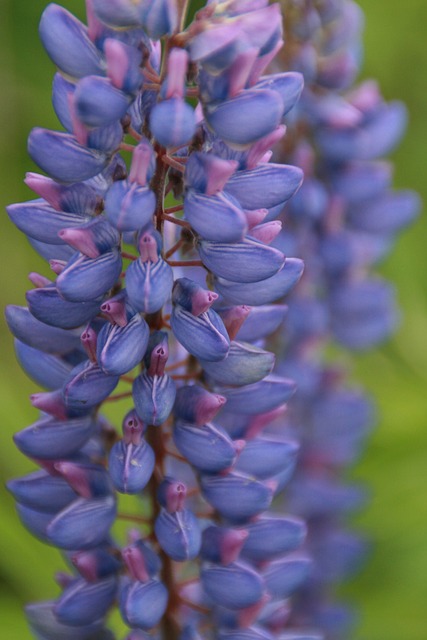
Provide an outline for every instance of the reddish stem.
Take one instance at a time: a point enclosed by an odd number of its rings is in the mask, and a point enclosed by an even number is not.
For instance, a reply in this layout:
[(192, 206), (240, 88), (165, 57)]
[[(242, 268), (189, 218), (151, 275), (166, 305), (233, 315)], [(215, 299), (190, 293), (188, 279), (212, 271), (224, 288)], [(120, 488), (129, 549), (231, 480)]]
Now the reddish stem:
[(196, 604), (191, 601), (184, 598), (182, 598), (182, 604), (183, 604), (193, 609), (198, 612), (205, 614), (206, 614), (210, 613), (210, 609), (201, 605)]
[(129, 126), (127, 130), (127, 133), (134, 139), (138, 142), (142, 139), (142, 135), (137, 132), (133, 127)]
[(162, 161), (169, 166), (182, 173), (184, 172), (184, 166), (180, 162), (166, 154), (162, 156)]
[(134, 261), (138, 259), (136, 255), (135, 257), (133, 254), (123, 251), (122, 250), (121, 254), (123, 258), (128, 259)]
[(183, 209), (183, 205), (181, 204), (182, 205), (178, 205), (170, 207), (164, 209), (164, 213), (167, 214), (169, 214), (182, 211)]
[(120, 520), (129, 521), (150, 526), (152, 525), (151, 519), (136, 515), (132, 514), (118, 513), (116, 517)]
[(104, 401), (105, 402), (112, 402), (120, 400), (126, 398), (132, 397), (132, 392), (124, 392), (118, 394), (107, 397)]
[(119, 144), (119, 149), (125, 151), (133, 152), (136, 146), (123, 142)]
[(175, 380), (191, 380), (197, 378), (201, 371), (196, 372), (191, 374), (173, 374), (171, 377)]
[(182, 238), (176, 242), (164, 255), (165, 259), (169, 258), (171, 256), (177, 251), (181, 248), (184, 243), (183, 239)]
[(192, 227), (189, 223), (179, 219), (175, 218), (164, 213), (163, 212), (163, 216), (162, 216), (164, 220), (170, 222), (179, 226), (190, 229)]
[(202, 261), (200, 260), (191, 260), (187, 261), (168, 261), (169, 266), (179, 266), (183, 267), (196, 266), (203, 267), (204, 265)]

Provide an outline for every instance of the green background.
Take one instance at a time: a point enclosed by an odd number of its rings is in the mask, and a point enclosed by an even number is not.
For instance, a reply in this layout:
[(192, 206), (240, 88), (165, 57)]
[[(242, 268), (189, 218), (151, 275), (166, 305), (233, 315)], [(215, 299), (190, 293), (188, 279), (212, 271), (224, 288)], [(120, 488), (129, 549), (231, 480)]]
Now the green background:
[[(427, 285), (426, 221), (422, 215), (417, 223), (401, 237), (392, 255), (381, 269), (396, 285), (403, 313), (402, 324), (392, 341), (373, 352), (358, 357), (354, 366), (354, 378), (365, 386), (378, 401), (380, 421), (363, 459), (352, 475), (371, 486), (372, 498), (369, 508), (357, 519), (357, 525), (375, 541), (370, 562), (358, 579), (344, 589), (345, 596), (356, 601), (361, 610), (360, 624), (355, 635), (356, 640), (426, 640), (427, 634)], [(11, 437), (13, 432), (29, 424), (36, 416), (26, 398), (34, 389), (15, 363), (11, 339), (1, 317), (0, 411), (1, 429), (0, 466), (0, 636), (11, 640), (26, 640), (31, 638), (20, 610), (25, 601), (49, 597), (57, 593), (51, 576), (60, 566), (59, 553), (33, 539), (21, 526), (15, 513), (12, 500), (2, 486), (6, 479), (30, 471), (32, 465), (15, 450)], [(363, 0), (361, 4), (366, 16), (364, 77), (377, 77), (386, 99), (400, 98), (408, 105), (410, 120), (408, 133), (395, 156), (395, 186), (415, 188), (426, 199), (427, 182), (425, 175), (427, 136), (427, 46), (426, 41), (427, 3), (423, 0)], [(56, 127), (56, 122), (50, 104), (50, 88), (53, 68), (38, 40), (37, 25), (45, 0), (0, 0), (0, 205), (32, 198), (22, 181), (25, 172), (33, 168), (26, 154), (26, 138), (32, 126)], [(7, 303), (23, 304), (28, 272), (43, 268), (23, 237), (3, 213), (0, 240), (2, 264), (0, 295), (2, 306)], [(78, 15), (82, 15), (83, 0), (62, 3)]]

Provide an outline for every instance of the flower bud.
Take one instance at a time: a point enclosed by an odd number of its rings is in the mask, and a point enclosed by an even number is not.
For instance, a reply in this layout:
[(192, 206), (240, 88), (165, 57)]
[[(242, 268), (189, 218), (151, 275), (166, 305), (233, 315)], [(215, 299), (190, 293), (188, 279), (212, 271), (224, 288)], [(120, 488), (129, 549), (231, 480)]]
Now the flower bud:
[(157, 625), (166, 610), (168, 599), (168, 594), (167, 590), (163, 584), (155, 579), (144, 583), (138, 582), (124, 581), (120, 590), (120, 598), (119, 605), (122, 616), (124, 620), (129, 626), (139, 628), (144, 630), (148, 630)]
[(234, 388), (224, 389), (223, 393), (227, 400), (226, 411), (241, 413), (245, 415), (250, 415), (259, 414), (270, 411), (288, 401), (295, 391), (295, 383), (291, 380), (274, 375), (270, 375), (259, 382), (239, 388)]
[(88, 220), (88, 218), (76, 213), (70, 213), (57, 210), (42, 200), (29, 201), (31, 202), (13, 204), (7, 207), (8, 214), (13, 223), (25, 234), (39, 241), (50, 244), (60, 244), (64, 242), (58, 234), (65, 227), (78, 227)]
[(98, 335), (97, 344), (97, 361), (102, 370), (109, 375), (122, 375), (133, 369), (142, 359), (147, 347), (149, 336), (149, 331), (148, 326), (144, 319), (137, 313), (131, 316), (126, 326), (105, 324)]
[(119, 492), (129, 494), (139, 493), (148, 483), (154, 470), (155, 458), (152, 448), (143, 440), (137, 445), (130, 443), (126, 444), (124, 440), (114, 444), (111, 450), (109, 458), (109, 473), (112, 481), (115, 487)]
[(118, 89), (112, 84), (110, 79), (94, 75), (88, 75), (78, 82), (74, 96), (75, 111), (78, 119), (88, 127), (103, 127), (111, 124), (123, 117), (126, 113), (130, 101), (127, 95)]
[(174, 282), (172, 297), (172, 302), (180, 306), (187, 311), (191, 312), (193, 316), (198, 316), (208, 311), (219, 296), (215, 293), (205, 289), (195, 282), (187, 278), (180, 278)]
[(86, 441), (92, 436), (95, 426), (92, 417), (88, 416), (80, 418), (70, 419), (64, 421), (49, 417), (44, 417), (28, 427), (14, 435), (14, 440), (17, 447), (26, 455), (33, 458), (38, 458), (50, 460), (67, 457), (77, 452)]
[(262, 579), (255, 570), (246, 565), (238, 563), (233, 563), (226, 567), (215, 566), (201, 570), (201, 578), (203, 587), (207, 594), (215, 604), (220, 605), (232, 610), (248, 608), (260, 601), (263, 595), (264, 587)]
[(55, 468), (66, 480), (76, 493), (82, 497), (87, 499), (105, 496), (110, 494), (112, 490), (111, 482), (108, 474), (103, 466), (95, 464), (81, 464), (68, 461), (55, 462)]
[(182, 99), (178, 98), (173, 98), (157, 103), (150, 113), (150, 128), (153, 135), (160, 144), (165, 147), (179, 147), (189, 142), (195, 133), (196, 123), (195, 113), (192, 107)]
[(105, 294), (113, 286), (120, 274), (122, 269), (122, 259), (120, 253), (117, 249), (113, 249), (95, 258), (89, 258), (81, 254), (76, 254), (61, 273), (58, 277), (56, 282), (58, 291), (67, 301), (76, 302), (88, 302)]
[(148, 346), (144, 359), (144, 362), (149, 376), (163, 376), (164, 374), (165, 366), (169, 355), (168, 342), (168, 333), (161, 331), (153, 331), (150, 335)]
[(293, 440), (285, 440), (277, 436), (265, 438), (258, 438), (248, 441), (236, 464), (236, 470), (237, 470), (260, 479), (264, 479), (275, 476), (279, 473), (282, 482), (290, 479), (294, 471), (297, 461), (297, 456), (299, 449), (299, 443)]
[(105, 400), (115, 388), (119, 381), (119, 376), (115, 375), (108, 375), (103, 372), (100, 367), (87, 361), (86, 361), (74, 368), (70, 375), (69, 380), (63, 387), (63, 397), (67, 408), (76, 409), (90, 409)]
[(159, 0), (154, 3), (149, 0), (143, 0), (140, 4), (139, 13), (141, 21), (147, 33), (153, 40), (157, 40), (166, 35), (171, 35), (177, 27), (178, 19), (176, 0)]
[(129, 300), (136, 310), (148, 313), (154, 313), (160, 310), (169, 298), (173, 282), (173, 273), (171, 267), (160, 257), (155, 239), (152, 234), (147, 232), (141, 237), (141, 255), (140, 259), (134, 261), (128, 268), (126, 274), (126, 284)]
[(55, 287), (48, 287), (36, 289), (27, 292), (26, 296), (31, 314), (39, 321), (61, 329), (70, 329), (75, 328), (91, 320), (98, 314), (99, 310), (100, 302), (96, 300), (91, 300), (84, 302), (73, 302), (63, 299), (59, 294)]
[(295, 106), (299, 99), (304, 86), (304, 79), (301, 73), (293, 72), (286, 72), (277, 74), (269, 75), (261, 79), (256, 85), (256, 89), (266, 89), (276, 91), (282, 97), (283, 108), (282, 117), (285, 115)]
[(121, 565), (120, 561), (104, 548), (99, 548), (86, 551), (80, 551), (70, 556), (73, 565), (84, 579), (88, 582), (96, 582), (113, 574), (117, 573)]
[(33, 348), (20, 341), (15, 339), (15, 351), (19, 363), (29, 377), (42, 387), (49, 389), (55, 389), (61, 386), (68, 377), (72, 368), (66, 361), (61, 358)]
[(113, 86), (127, 94), (133, 94), (137, 92), (143, 81), (143, 77), (141, 70), (142, 55), (140, 50), (134, 47), (128, 45), (114, 38), (107, 38), (104, 43), (104, 52), (106, 57), (107, 67), (107, 74)]
[(103, 75), (101, 55), (89, 38), (85, 26), (71, 14), (62, 7), (55, 4), (50, 4), (43, 13), (40, 23), (39, 30), (41, 39), (45, 48), (53, 62), (67, 75), (77, 78), (91, 74)]
[(245, 525), (247, 536), (244, 542), (241, 556), (253, 562), (263, 562), (268, 561), (295, 549), (303, 543), (306, 533), (306, 527), (305, 522), (296, 518), (282, 517), (272, 517), (264, 516), (254, 521)]
[(184, 508), (185, 500), (187, 492), (187, 488), (185, 484), (170, 477), (166, 477), (160, 484), (158, 488), (157, 495), (158, 502), (165, 508), (168, 513), (174, 513), (178, 511), (182, 511)]
[(275, 360), (274, 354), (247, 343), (233, 342), (230, 345), (230, 349), (226, 358), (218, 362), (201, 361), (203, 368), (210, 378), (214, 381), (221, 384), (237, 386), (242, 386), (255, 383), (261, 380), (269, 374), (273, 368)]
[(310, 573), (312, 566), (312, 561), (307, 556), (294, 554), (283, 559), (277, 560), (271, 563), (263, 574), (267, 591), (275, 598), (286, 598), (293, 594), (307, 579)]
[(139, 8), (140, 2), (136, 2), (132, 0), (109, 0), (108, 5), (103, 0), (92, 0), (95, 14), (103, 23), (112, 27), (125, 27), (140, 26)]
[(243, 522), (252, 517), (259, 514), (264, 511), (270, 506), (273, 496), (275, 484), (265, 483), (260, 482), (242, 474), (229, 473), (228, 475), (222, 476), (202, 476), (201, 483), (202, 491), (205, 498), (224, 518), (236, 523)]
[(199, 241), (197, 247), (201, 258), (205, 266), (217, 276), (223, 278), (237, 282), (247, 283), (258, 282), (274, 276), (284, 265), (285, 257), (279, 250), (268, 246), (251, 237), (246, 237), (242, 242), (228, 243), (210, 242), (206, 240)]
[(187, 350), (191, 354), (198, 358), (209, 361), (215, 361), (222, 360), (228, 353), (230, 344), (227, 332), (221, 319), (217, 313), (211, 309), (196, 316), (190, 312), (185, 310), (181, 305), (176, 304), (172, 310), (171, 321), (172, 330), (179, 341)]
[(140, 419), (135, 409), (131, 409), (124, 418), (122, 423), (123, 437), (125, 444), (139, 445), (144, 434), (146, 430), (146, 426)]
[(5, 312), (6, 320), (10, 330), (19, 341), (33, 348), (45, 352), (43, 353), (63, 354), (79, 348), (79, 339), (78, 334), (71, 331), (65, 331), (64, 329), (48, 325), (36, 319), (30, 312), (28, 308), (12, 305), (7, 305)]
[(133, 384), (133, 397), (136, 410), (139, 416), (145, 423), (159, 426), (167, 419), (171, 412), (174, 404), (176, 392), (175, 384), (172, 378), (166, 374), (160, 376), (156, 375), (152, 376), (145, 372), (136, 378)]
[(189, 157), (185, 169), (185, 185), (195, 192), (209, 196), (213, 196), (222, 192), (231, 176), (235, 173), (238, 167), (238, 163), (234, 160), (228, 160), (217, 156), (212, 153), (205, 153), (194, 151)]
[(301, 277), (303, 271), (304, 265), (301, 260), (294, 258), (290, 258), (285, 261), (284, 266), (272, 276), (264, 280), (257, 282), (246, 283), (236, 282), (218, 277), (215, 280), (215, 288), (224, 298), (228, 303), (255, 306), (269, 304), (287, 295), (297, 283)]
[(245, 529), (234, 529), (216, 526), (209, 526), (203, 532), (201, 554), (204, 559), (215, 563), (219, 563), (225, 566), (235, 562), (238, 558), (245, 542), (248, 536), (248, 531)]
[(114, 497), (110, 495), (102, 498), (88, 500), (81, 498), (73, 502), (56, 516), (47, 527), (47, 535), (50, 541), (60, 548), (69, 550), (80, 549), (92, 549), (105, 541), (116, 516), (116, 503)]
[(324, 128), (318, 132), (317, 141), (323, 154), (332, 161), (361, 160), (368, 160), (387, 155), (400, 139), (406, 126), (407, 118), (406, 108), (400, 102), (391, 102), (376, 109), (362, 126), (342, 129), (336, 128)]
[(98, 217), (93, 220), (85, 224), (71, 228), (64, 228), (59, 231), (58, 235), (60, 239), (88, 257), (94, 259), (120, 245), (120, 237), (116, 230), (104, 217)]
[(252, 144), (273, 131), (280, 123), (283, 112), (283, 101), (277, 92), (265, 89), (260, 89), (255, 91), (248, 90), (242, 91), (239, 95), (206, 110), (206, 120), (218, 136), (227, 142), (231, 146), (239, 147)]
[(175, 445), (181, 454), (197, 469), (206, 473), (218, 473), (227, 469), (233, 465), (239, 452), (244, 444), (239, 441), (234, 443), (222, 428), (211, 424), (207, 424), (200, 426), (178, 422), (174, 427), (173, 436)]
[(78, 143), (74, 137), (67, 133), (57, 132), (39, 128), (34, 128), (31, 132), (28, 139), (28, 150), (31, 157), (37, 165), (54, 179), (63, 182), (68, 183), (84, 181), (100, 173), (106, 166), (108, 159), (106, 154), (94, 151)]
[(193, 559), (198, 555), (201, 544), (201, 533), (198, 520), (190, 510), (186, 509), (170, 513), (163, 508), (155, 522), (154, 530), (159, 544), (168, 556), (174, 560), (180, 562)]
[(12, 480), (7, 483), (7, 487), (17, 501), (33, 510), (50, 513), (56, 513), (64, 508), (77, 497), (75, 493), (65, 480), (57, 476), (52, 476), (42, 469), (22, 477)]
[(250, 308), (250, 311), (242, 326), (238, 329), (237, 339), (247, 342), (256, 342), (262, 338), (274, 333), (282, 323), (287, 312), (288, 307), (285, 305), (264, 305)]
[[(226, 186), (226, 192), (230, 194), (237, 199), (242, 207), (249, 210), (253, 209), (270, 208), (283, 203), (290, 199), (301, 185), (303, 177), (302, 171), (297, 167), (280, 164), (266, 163), (261, 163), (255, 168), (249, 171), (239, 171), (231, 177)], [(264, 187), (265, 183), (269, 185), (267, 193)]]
[[(59, 637), (62, 640), (74, 640), (77, 632), (80, 640), (90, 640), (95, 634), (101, 637), (102, 631), (103, 620), (99, 619), (95, 622), (88, 625), (82, 625), (78, 627), (66, 625), (59, 622), (54, 612), (55, 603), (51, 601), (27, 605), (25, 609), (31, 631), (34, 633), (35, 637), (39, 637), (48, 640), (58, 640)], [(112, 640), (108, 636), (102, 635), (105, 640)]]
[(87, 582), (82, 579), (78, 579), (72, 582), (64, 591), (54, 606), (54, 611), (59, 622), (77, 627), (94, 622), (105, 615), (108, 610), (113, 603), (117, 589), (117, 581), (115, 577), (109, 577), (95, 582)]
[(218, 394), (211, 393), (202, 387), (197, 385), (183, 386), (177, 390), (176, 398), (174, 408), (174, 413), (177, 420), (196, 425), (201, 426), (211, 421), (222, 407), (226, 401), (224, 397)]
[(237, 201), (226, 193), (219, 193), (212, 195), (207, 195), (203, 193), (198, 193), (190, 189), (187, 193), (184, 200), (184, 212), (185, 218), (191, 225), (194, 230), (204, 239), (215, 242), (239, 242), (243, 239), (247, 231), (247, 223), (245, 214)]

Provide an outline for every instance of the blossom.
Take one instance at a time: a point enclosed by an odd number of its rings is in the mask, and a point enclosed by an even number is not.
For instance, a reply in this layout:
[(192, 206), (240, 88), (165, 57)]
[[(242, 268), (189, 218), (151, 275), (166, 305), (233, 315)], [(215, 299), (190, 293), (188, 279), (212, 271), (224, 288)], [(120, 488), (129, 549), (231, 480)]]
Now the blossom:
[[(6, 315), (23, 369), (47, 391), (32, 395), (32, 404), (42, 412), (39, 420), (14, 436), (18, 448), (42, 469), (10, 484), (22, 522), (37, 536), (61, 549), (71, 563), (71, 572), (60, 576), (61, 595), (56, 601), (28, 607), (30, 627), (39, 638), (107, 636), (106, 616), (116, 601), (132, 637), (150, 637), (151, 630), (165, 638), (198, 638), (206, 621), (215, 619), (215, 633), (231, 637), (237, 624), (248, 637), (257, 636), (257, 622), (264, 620), (265, 634), (271, 626), (267, 602), (289, 596), (304, 579), (311, 563), (304, 553), (290, 555), (302, 545), (306, 529), (302, 520), (265, 513), (291, 476), (299, 446), (293, 439), (262, 434), (263, 428), (282, 418), (284, 406), (296, 389), (293, 381), (276, 373), (274, 354), (257, 343), (281, 325), (287, 308), (273, 304), (289, 292), (302, 274), (303, 264), (272, 245), (282, 226), (273, 219), (302, 183), (302, 171), (295, 166), (270, 163), (270, 149), (285, 133), (283, 118), (298, 100), (303, 81), (298, 72), (271, 77), (262, 75), (282, 43), (280, 6), (257, 2), (207, 4), (184, 31), (182, 9), (174, 0), (100, 2), (87, 0), (87, 27), (58, 5), (48, 5), (39, 25), (43, 45), (58, 69), (53, 82), (53, 106), (64, 131), (32, 130), (28, 145), (30, 156), (47, 175), (27, 174), (26, 182), (38, 198), (8, 207), (9, 216), (51, 266), (52, 279), (32, 273), (33, 289), (27, 293), (28, 308), (10, 307)], [(121, 515), (120, 494), (142, 496), (148, 506), (147, 526), (138, 528), (145, 515), (137, 516), (124, 547), (111, 528)], [(121, 434), (101, 414), (104, 404), (125, 401)], [(293, 570), (291, 579), (278, 578), (283, 562)], [(270, 551), (263, 559), (258, 552), (261, 537)], [(133, 153), (128, 167), (120, 153)]]
[[(280, 6), (261, 0), (235, 0), (203, 6), (188, 26), (185, 5), (174, 0), (87, 0), (87, 27), (59, 5), (48, 5), (39, 24), (42, 43), (58, 70), (53, 81), (52, 103), (63, 131), (34, 128), (27, 143), (30, 156), (45, 174), (27, 173), (26, 182), (37, 198), (7, 207), (9, 216), (51, 268), (51, 279), (33, 272), (26, 307), (8, 307), (6, 314), (23, 370), (45, 390), (30, 397), (41, 417), (14, 436), (17, 447), (41, 469), (9, 483), (22, 523), (36, 536), (62, 550), (71, 571), (58, 577), (62, 593), (57, 599), (26, 608), (31, 629), (39, 639), (112, 637), (106, 617), (116, 603), (129, 632), (127, 639), (197, 640), (216, 637), (222, 640), (318, 640), (346, 635), (347, 609), (329, 600), (330, 587), (357, 569), (367, 544), (344, 525), (346, 515), (364, 504), (364, 491), (342, 481), (343, 472), (358, 457), (372, 423), (372, 403), (346, 383), (345, 372), (325, 359), (322, 349), (332, 338), (349, 349), (368, 348), (391, 333), (397, 318), (392, 288), (373, 273), (375, 265), (388, 252), (398, 231), (413, 219), (419, 202), (413, 193), (391, 191), (391, 167), (380, 159), (398, 142), (405, 125), (405, 109), (398, 103), (386, 104), (372, 82), (353, 87), (360, 60), (360, 10), (352, 0), (295, 4), (287, 15), (285, 48)], [(112, 401), (124, 406), (121, 431), (101, 414)], [(136, 516), (121, 513), (121, 494), (133, 495), (142, 508)], [(112, 527), (121, 518), (135, 521), (124, 542)]]

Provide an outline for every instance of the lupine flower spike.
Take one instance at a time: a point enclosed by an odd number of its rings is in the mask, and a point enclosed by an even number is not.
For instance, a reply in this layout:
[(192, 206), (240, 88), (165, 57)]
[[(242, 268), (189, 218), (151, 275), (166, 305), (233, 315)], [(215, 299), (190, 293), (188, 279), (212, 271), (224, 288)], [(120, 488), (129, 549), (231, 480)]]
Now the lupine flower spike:
[[(6, 315), (22, 368), (43, 390), (30, 396), (41, 417), (15, 435), (16, 446), (41, 468), (9, 483), (21, 522), (38, 538), (61, 549), (70, 571), (59, 576), (60, 597), (26, 607), (29, 626), (38, 640), (112, 640), (108, 616), (116, 606), (127, 629), (126, 640), (316, 640), (335, 637), (340, 612), (324, 600), (327, 587), (356, 563), (363, 549), (359, 540), (335, 526), (341, 515), (362, 502), (359, 489), (340, 485), (340, 471), (354, 458), (367, 429), (369, 408), (364, 397), (342, 387), (342, 373), (312, 359), (312, 345), (333, 335), (352, 348), (372, 344), (393, 326), (390, 289), (368, 274), (367, 268), (384, 254), (397, 230), (413, 216), (417, 201), (411, 193), (390, 194), (388, 168), (372, 160), (386, 153), (399, 136), (404, 118), (401, 106), (387, 106), (370, 83), (350, 92), (358, 47), (348, 16), (359, 13), (352, 2), (290, 3), (284, 50), (281, 5), (263, 0), (233, 0), (205, 4), (190, 22), (182, 0), (87, 0), (87, 26), (57, 4), (49, 4), (40, 21), (40, 38), (56, 68), (51, 99), (61, 130), (32, 129), (28, 142), (29, 154), (44, 174), (28, 173), (25, 181), (37, 198), (7, 207), (10, 218), (50, 266), (49, 276), (32, 272), (26, 307), (9, 306)], [(120, 430), (103, 415), (112, 401), (123, 401)], [(143, 511), (134, 515), (121, 512), (122, 494), (132, 495)], [(329, 33), (312, 44), (305, 20)], [(115, 530), (116, 519), (133, 521), (124, 541)], [(281, 70), (281, 49), (288, 68)]]

